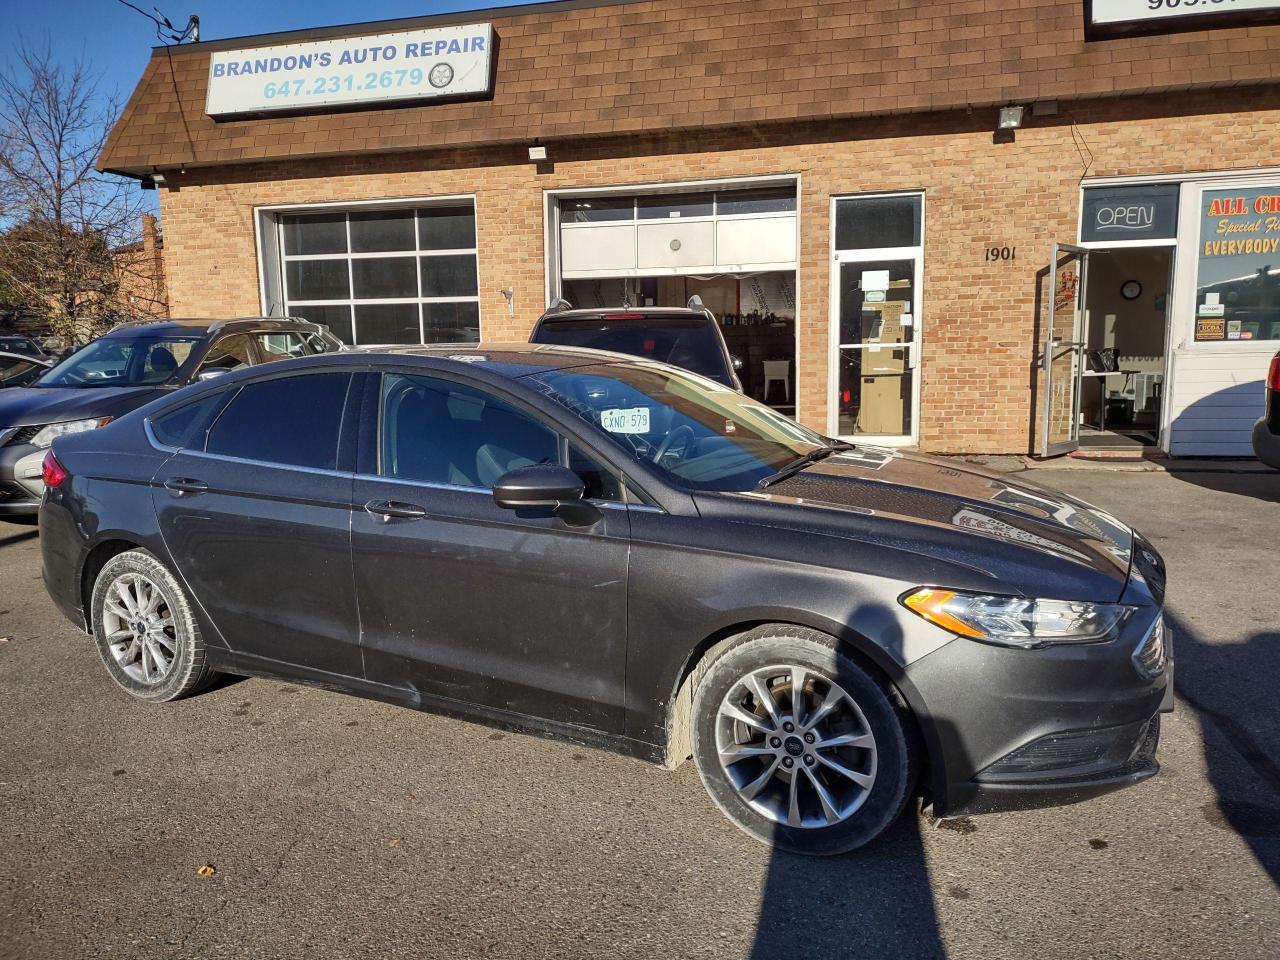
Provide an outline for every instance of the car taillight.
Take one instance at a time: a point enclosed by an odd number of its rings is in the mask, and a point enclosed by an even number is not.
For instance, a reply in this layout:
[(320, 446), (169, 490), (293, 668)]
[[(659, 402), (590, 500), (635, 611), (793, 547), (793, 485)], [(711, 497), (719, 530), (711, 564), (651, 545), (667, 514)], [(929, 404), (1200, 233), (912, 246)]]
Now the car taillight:
[(616, 313), (614, 314), (607, 314), (603, 316), (603, 319), (608, 320), (638, 320), (644, 318), (644, 314), (636, 313)]
[(46, 487), (57, 487), (66, 479), (68, 475), (66, 470), (57, 459), (51, 449), (45, 456), (42, 462), (42, 478)]
[(1267, 385), (1270, 390), (1280, 392), (1280, 352), (1271, 359), (1267, 381)]

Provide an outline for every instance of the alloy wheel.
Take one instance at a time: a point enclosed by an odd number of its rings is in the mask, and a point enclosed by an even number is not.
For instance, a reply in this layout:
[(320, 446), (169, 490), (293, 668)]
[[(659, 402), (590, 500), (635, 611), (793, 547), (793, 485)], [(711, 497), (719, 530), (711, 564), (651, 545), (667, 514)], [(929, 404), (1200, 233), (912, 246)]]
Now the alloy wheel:
[(716, 717), (716, 744), (721, 766), (742, 801), (773, 822), (793, 828), (823, 828), (845, 821), (862, 806), (875, 783), (878, 757), (875, 738), (861, 708), (839, 684), (819, 671), (796, 665), (778, 665), (755, 670), (736, 680), (722, 701)]
[(169, 673), (177, 656), (178, 644), (173, 612), (159, 587), (146, 576), (136, 573), (119, 575), (111, 584), (102, 609), (103, 626), (107, 646), (117, 665), (133, 680), (148, 685), (160, 684)]

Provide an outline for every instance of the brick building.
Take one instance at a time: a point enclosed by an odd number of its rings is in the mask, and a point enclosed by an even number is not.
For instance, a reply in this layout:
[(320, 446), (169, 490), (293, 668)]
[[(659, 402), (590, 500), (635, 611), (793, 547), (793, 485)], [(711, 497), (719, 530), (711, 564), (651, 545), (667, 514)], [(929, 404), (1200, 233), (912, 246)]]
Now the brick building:
[(168, 309), (164, 262), (164, 241), (153, 214), (144, 214), (142, 218), (142, 236), (140, 240), (113, 248), (112, 253), (119, 282), (118, 298), (124, 310), (132, 318), (162, 318), (168, 316)]
[(288, 314), (317, 319), (351, 342), (525, 338), (539, 312), (560, 296), (578, 305), (679, 304), (695, 292), (719, 315), (748, 392), (827, 433), (943, 452), (1062, 452), (1074, 446), (1158, 445), (1175, 454), (1247, 455), (1267, 360), (1280, 338), (1280, 27), (1266, 22), (1280, 4), (1251, 4), (1247, 21), (1113, 0), (1048, 5), (1044, 0), (922, 0), (916, 4), (762, 0), (562, 2), (157, 48), (99, 161), (160, 190), (170, 308), (175, 315)]

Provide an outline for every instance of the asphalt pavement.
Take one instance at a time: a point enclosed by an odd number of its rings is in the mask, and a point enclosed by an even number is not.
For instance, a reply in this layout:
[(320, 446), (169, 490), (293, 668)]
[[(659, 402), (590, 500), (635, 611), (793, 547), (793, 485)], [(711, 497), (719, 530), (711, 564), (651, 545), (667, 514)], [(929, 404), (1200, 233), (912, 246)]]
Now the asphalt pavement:
[(92, 646), (57, 614), (40, 584), (38, 540), (29, 528), (0, 526), (0, 958), (260, 957), (264, 958), (681, 957), (1221, 958), (1274, 960), (1280, 949), (1280, 475), (1132, 473), (1040, 470), (1033, 479), (1093, 501), (1146, 532), (1169, 561), (1179, 697), (1163, 731), (1160, 776), (1130, 790), (1071, 807), (937, 822), (910, 815), (888, 837), (859, 853), (826, 861), (774, 854), (739, 832), (713, 808), (689, 764), (672, 774), (625, 758), (260, 678), (228, 682), (193, 699), (159, 707), (131, 701), (110, 682)]

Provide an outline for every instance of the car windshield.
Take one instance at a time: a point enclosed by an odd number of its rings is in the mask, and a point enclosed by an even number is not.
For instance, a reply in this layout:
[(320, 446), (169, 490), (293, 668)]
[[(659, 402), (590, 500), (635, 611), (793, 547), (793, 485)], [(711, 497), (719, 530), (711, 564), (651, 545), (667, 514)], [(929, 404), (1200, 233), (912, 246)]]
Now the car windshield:
[(534, 342), (583, 347), (616, 352), (671, 364), (700, 374), (725, 385), (733, 385), (723, 348), (711, 321), (704, 317), (665, 317), (640, 314), (602, 314), (596, 317), (546, 320), (538, 328), (532, 338)]
[(535, 375), (527, 381), (589, 423), (634, 459), (655, 465), (679, 485), (698, 490), (747, 491), (800, 459), (832, 448), (828, 440), (753, 399), (707, 379), (677, 370), (646, 365), (618, 363), (589, 365)]
[(158, 385), (168, 381), (190, 354), (199, 338), (191, 337), (115, 337), (102, 337), (86, 345), (48, 371), (35, 385), (41, 387), (124, 387)]

